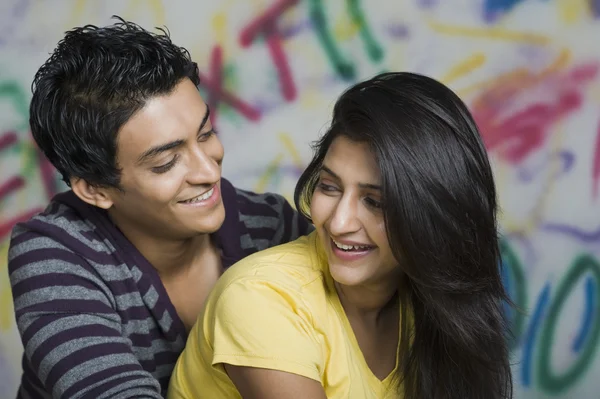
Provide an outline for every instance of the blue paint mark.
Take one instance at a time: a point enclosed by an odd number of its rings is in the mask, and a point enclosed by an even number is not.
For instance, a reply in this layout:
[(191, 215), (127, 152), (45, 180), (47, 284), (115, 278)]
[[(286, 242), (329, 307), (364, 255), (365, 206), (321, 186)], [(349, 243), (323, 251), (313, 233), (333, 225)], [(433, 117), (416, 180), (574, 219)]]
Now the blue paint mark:
[(590, 329), (593, 321), (596, 295), (595, 294), (596, 286), (594, 282), (594, 278), (589, 275), (585, 282), (585, 305), (582, 325), (578, 334), (573, 343), (572, 350), (577, 353), (581, 351), (589, 334)]
[(509, 11), (513, 8), (519, 3), (524, 0), (486, 0), (484, 4), (484, 14), (487, 16), (491, 16), (501, 14)]
[(548, 282), (544, 287), (539, 297), (528, 328), (523, 343), (523, 350), (521, 376), (522, 384), (523, 387), (527, 387), (531, 385), (531, 372), (535, 337), (538, 331), (547, 308), (550, 296), (550, 283)]

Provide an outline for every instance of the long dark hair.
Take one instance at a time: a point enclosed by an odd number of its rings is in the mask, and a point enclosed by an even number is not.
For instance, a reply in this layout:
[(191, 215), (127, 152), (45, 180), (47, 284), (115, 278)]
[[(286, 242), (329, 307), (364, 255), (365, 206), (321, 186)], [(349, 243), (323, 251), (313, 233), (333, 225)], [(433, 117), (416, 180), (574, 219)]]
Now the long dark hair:
[(333, 140), (341, 135), (355, 141), (369, 144), (381, 170), (384, 216), (390, 245), (406, 277), (400, 296), (403, 314), (412, 314), (412, 322), (405, 316), (401, 327), (398, 382), (402, 383), (406, 399), (484, 399), (511, 398), (513, 390), (503, 304), (509, 301), (501, 279), (496, 213), (497, 209), (496, 190), (491, 167), (477, 127), (465, 104), (448, 88), (436, 80), (413, 73), (385, 73), (349, 88), (336, 102), (330, 129), (315, 145), (315, 156), (298, 181), (295, 191), (295, 206), (310, 220), (309, 207), (323, 160)]

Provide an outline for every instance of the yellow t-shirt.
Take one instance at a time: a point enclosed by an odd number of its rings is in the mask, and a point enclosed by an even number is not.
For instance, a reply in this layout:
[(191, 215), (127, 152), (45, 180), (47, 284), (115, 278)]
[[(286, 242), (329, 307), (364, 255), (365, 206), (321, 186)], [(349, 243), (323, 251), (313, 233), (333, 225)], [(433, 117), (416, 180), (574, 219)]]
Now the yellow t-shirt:
[(209, 296), (198, 321), (190, 333), (186, 347), (176, 365), (170, 384), (168, 399), (189, 398), (242, 398), (224, 370), (223, 363), (240, 366), (272, 369), (297, 374), (319, 381), (329, 399), (384, 399), (402, 397), (395, 388), (396, 380), (392, 377), (398, 367), (382, 382), (370, 371), (343, 309), (329, 273), (326, 258), (320, 247), (318, 238), (314, 232), (307, 237), (254, 254), (239, 262), (224, 273)]

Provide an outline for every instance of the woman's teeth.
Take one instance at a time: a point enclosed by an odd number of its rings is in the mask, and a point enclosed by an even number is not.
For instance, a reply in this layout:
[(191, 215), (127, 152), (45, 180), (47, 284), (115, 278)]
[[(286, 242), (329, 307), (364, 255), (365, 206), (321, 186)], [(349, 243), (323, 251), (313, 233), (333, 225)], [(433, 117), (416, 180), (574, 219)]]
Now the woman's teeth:
[(337, 248), (342, 249), (340, 250), (348, 251), (365, 250), (370, 248), (370, 246), (365, 246), (347, 245), (339, 243), (334, 240), (332, 240)]
[(214, 191), (214, 187), (207, 192), (197, 197), (193, 198), (189, 200), (182, 201), (182, 203), (189, 204), (204, 201), (211, 197)]

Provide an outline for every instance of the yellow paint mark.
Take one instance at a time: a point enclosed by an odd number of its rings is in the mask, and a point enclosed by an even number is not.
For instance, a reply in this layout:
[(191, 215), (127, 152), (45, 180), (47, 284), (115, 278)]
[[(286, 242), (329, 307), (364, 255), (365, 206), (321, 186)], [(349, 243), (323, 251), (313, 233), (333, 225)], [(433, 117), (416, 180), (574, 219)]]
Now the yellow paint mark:
[(517, 68), (517, 69), (504, 73), (492, 78), (479, 82), (473, 84), (468, 86), (461, 89), (457, 89), (457, 94), (462, 97), (475, 92), (483, 91), (493, 86), (499, 85), (503, 82), (508, 82), (516, 80), (520, 80), (528, 76), (529, 76), (529, 71), (524, 68)]
[(336, 39), (336, 40), (343, 41), (348, 40), (354, 37), (358, 33), (360, 26), (347, 18), (341, 18), (335, 24), (333, 28), (333, 33)]
[(571, 55), (572, 55), (570, 50), (566, 48), (563, 48), (557, 57), (548, 67), (541, 71), (538, 77), (538, 81), (541, 79), (546, 77), (551, 74), (556, 73), (561, 70), (565, 68), (571, 60)]
[(7, 272), (6, 271), (7, 267), (8, 249), (8, 239), (5, 242), (0, 244), (0, 269), (0, 331), (6, 331), (12, 327), (13, 319), (13, 304), (11, 290)]
[(71, 27), (77, 26), (83, 15), (85, 10), (89, 3), (94, 3), (87, 0), (75, 0), (74, 4), (71, 8), (71, 14), (69, 18), (68, 26)]
[(165, 11), (161, 0), (130, 0), (127, 8), (125, 12), (123, 13), (126, 20), (130, 18), (133, 19), (133, 16), (137, 14), (140, 9), (149, 9), (152, 13), (154, 17), (154, 24), (161, 27), (165, 25), (166, 21), (165, 15)]
[(212, 21), (212, 27), (215, 33), (215, 38), (216, 42), (222, 45), (226, 44), (227, 34), (227, 20), (225, 12), (218, 12), (213, 16)]
[(588, 12), (589, 8), (589, 0), (557, 0), (557, 5), (561, 20), (565, 23), (570, 25), (577, 22)]
[(283, 159), (283, 154), (279, 153), (268, 165), (267, 169), (259, 179), (255, 187), (255, 191), (261, 193), (265, 191), (269, 183), (276, 174), (277, 173)]
[(546, 45), (550, 43), (550, 38), (543, 35), (533, 33), (514, 31), (496, 27), (488, 28), (467, 27), (444, 24), (432, 21), (428, 21), (428, 25), (436, 32), (449, 35), (479, 38), (502, 40), (541, 45)]
[(280, 141), (282, 142), (285, 148), (292, 158), (292, 160), (296, 167), (303, 169), (304, 167), (301, 157), (298, 152), (289, 134), (281, 133), (279, 136)]
[[(295, 166), (303, 170), (304, 166), (301, 157), (288, 133), (279, 133), (279, 139), (283, 144), (285, 151), (284, 153), (278, 153), (276, 157), (270, 162), (265, 171), (259, 178), (254, 190), (260, 193), (265, 192), (269, 184), (277, 175), (286, 155), (290, 156)], [(289, 201), (289, 195), (284, 195)]]
[(572, 54), (568, 48), (563, 48), (556, 59), (539, 73), (533, 73), (525, 68), (518, 68), (489, 79), (479, 82), (457, 90), (457, 94), (462, 97), (475, 92), (483, 91), (492, 87), (500, 87), (504, 85), (508, 87), (518, 87), (522, 89), (533, 86), (549, 75), (556, 73), (565, 68), (571, 60)]
[(445, 84), (449, 84), (453, 81), (467, 74), (480, 67), (485, 63), (486, 59), (485, 55), (479, 52), (473, 54), (465, 59), (454, 66), (450, 68), (449, 72), (441, 79)]

